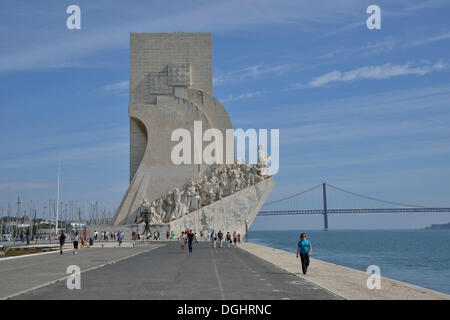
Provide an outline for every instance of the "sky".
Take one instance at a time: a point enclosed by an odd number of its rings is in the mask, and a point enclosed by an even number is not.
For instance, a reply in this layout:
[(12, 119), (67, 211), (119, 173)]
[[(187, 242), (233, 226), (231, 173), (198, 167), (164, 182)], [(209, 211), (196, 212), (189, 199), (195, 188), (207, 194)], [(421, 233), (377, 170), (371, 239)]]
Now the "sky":
[[(57, 161), (61, 159), (61, 202), (73, 201), (80, 206), (88, 206), (97, 201), (101, 208), (116, 210), (128, 186), (129, 168), (129, 121), (128, 116), (129, 32), (212, 32), (214, 96), (226, 107), (235, 128), (280, 129), (280, 170), (275, 176), (275, 186), (267, 201), (283, 198), (324, 182), (352, 191), (391, 201), (428, 206), (450, 206), (450, 26), (448, 16), (450, 2), (443, 0), (413, 0), (369, 1), (345, 0), (299, 1), (288, 0), (268, 1), (171, 1), (91, 1), (77, 0), (21, 1), (3, 0), (0, 13), (0, 137), (0, 214), (7, 215), (8, 204), (15, 215), (17, 196), (22, 200), (22, 211), (32, 207), (44, 218), (49, 199), (56, 199)], [(352, 215), (333, 216), (329, 218), (330, 229), (358, 229), (417, 228), (450, 221), (450, 213), (437, 214), (379, 215), (362, 216)], [(322, 216), (287, 216), (283, 217), (256, 217), (251, 229), (321, 229)], [(374, 207), (373, 203), (330, 191), (329, 207)], [(81, 8), (81, 30), (68, 30), (66, 8), (74, 3)], [(373, 3), (381, 8), (381, 30), (368, 30), (366, 8)], [(320, 207), (320, 190), (298, 204), (303, 208)]]

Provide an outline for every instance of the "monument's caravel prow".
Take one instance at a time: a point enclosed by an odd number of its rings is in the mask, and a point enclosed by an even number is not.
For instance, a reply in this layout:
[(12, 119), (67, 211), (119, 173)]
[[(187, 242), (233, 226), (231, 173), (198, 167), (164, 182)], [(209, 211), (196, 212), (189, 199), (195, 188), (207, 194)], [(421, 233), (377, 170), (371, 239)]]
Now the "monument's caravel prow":
[[(220, 129), (224, 138), (226, 129), (232, 129), (232, 124), (226, 109), (212, 96), (212, 64), (211, 33), (172, 33), (168, 34), (150, 33), (131, 33), (130, 40), (130, 102), (129, 106), (130, 128), (130, 185), (113, 220), (114, 225), (134, 224), (144, 199), (156, 207), (155, 200), (178, 195), (172, 195), (172, 190), (184, 188), (192, 181), (198, 181), (206, 174), (214, 176), (219, 174), (219, 168), (214, 167), (215, 173), (210, 172), (210, 166), (203, 164), (187, 164), (175, 165), (171, 158), (171, 150), (178, 142), (171, 142), (172, 132), (179, 128), (185, 128), (194, 136), (194, 121), (201, 121), (203, 130), (210, 128)], [(159, 209), (165, 208), (164, 215), (160, 220), (163, 224), (172, 221), (167, 211), (173, 212), (177, 199), (173, 200), (164, 200)], [(226, 199), (216, 196), (207, 203), (217, 207)], [(201, 208), (200, 203), (197, 208), (188, 206), (186, 213), (180, 212), (176, 219), (181, 219), (186, 214)], [(203, 143), (195, 147), (193, 142), (191, 154), (203, 150)], [(251, 211), (258, 210), (262, 204), (259, 198), (257, 208), (247, 202)], [(244, 189), (239, 186), (231, 194)], [(219, 178), (211, 178), (212, 183)], [(248, 216), (244, 220), (255, 219)], [(180, 200), (185, 191), (178, 196)], [(270, 186), (274, 180), (270, 177)], [(230, 169), (223, 174), (230, 174)], [(252, 175), (249, 170), (248, 176)]]

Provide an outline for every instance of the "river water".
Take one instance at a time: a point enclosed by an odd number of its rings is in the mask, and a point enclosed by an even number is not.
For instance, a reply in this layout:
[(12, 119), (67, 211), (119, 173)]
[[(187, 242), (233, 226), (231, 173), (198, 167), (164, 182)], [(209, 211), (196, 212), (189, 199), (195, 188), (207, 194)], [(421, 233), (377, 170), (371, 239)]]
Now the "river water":
[(249, 231), (249, 241), (282, 250), (295, 253), (300, 233), (305, 232), (312, 245), (312, 257), (321, 260), (365, 271), (369, 265), (376, 265), (380, 267), (382, 276), (406, 282), (434, 290), (450, 294), (450, 230), (337, 230), (321, 231), (317, 230), (255, 231)]

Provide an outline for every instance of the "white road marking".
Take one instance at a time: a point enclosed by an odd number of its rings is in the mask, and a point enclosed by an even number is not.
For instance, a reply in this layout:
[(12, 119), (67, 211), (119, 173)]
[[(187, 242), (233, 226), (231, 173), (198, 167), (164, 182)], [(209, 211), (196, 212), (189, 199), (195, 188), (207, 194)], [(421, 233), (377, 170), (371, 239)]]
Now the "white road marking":
[(210, 251), (212, 259), (215, 272), (217, 280), (218, 280), (219, 289), (221, 296), (222, 300), (225, 300), (224, 290), (223, 289), (222, 284), (218, 271), (216, 263), (214, 258), (212, 254), (212, 251)]

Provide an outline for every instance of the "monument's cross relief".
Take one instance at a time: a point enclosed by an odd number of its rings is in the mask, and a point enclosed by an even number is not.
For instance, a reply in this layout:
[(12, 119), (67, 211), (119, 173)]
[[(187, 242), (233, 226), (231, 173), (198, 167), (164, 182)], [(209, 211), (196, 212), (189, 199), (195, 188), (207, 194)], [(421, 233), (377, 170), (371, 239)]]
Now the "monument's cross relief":
[[(227, 129), (233, 129), (229, 115), (223, 106), (213, 97), (211, 33), (130, 33), (130, 101), (129, 106), (130, 128), (130, 185), (118, 209), (113, 221), (113, 225), (131, 225), (145, 221), (147, 225), (173, 230), (179, 232), (188, 228), (197, 232), (209, 230), (235, 231), (244, 235), (246, 222), (251, 223), (273, 187), (273, 178), (266, 175), (268, 157), (260, 152), (257, 165), (252, 166), (245, 162), (230, 164), (174, 164), (171, 158), (172, 148), (179, 142), (171, 141), (172, 132), (182, 127), (194, 135), (194, 121), (201, 122), (203, 130), (214, 128), (220, 130), (225, 138)], [(193, 141), (191, 154), (203, 149), (204, 141)]]

